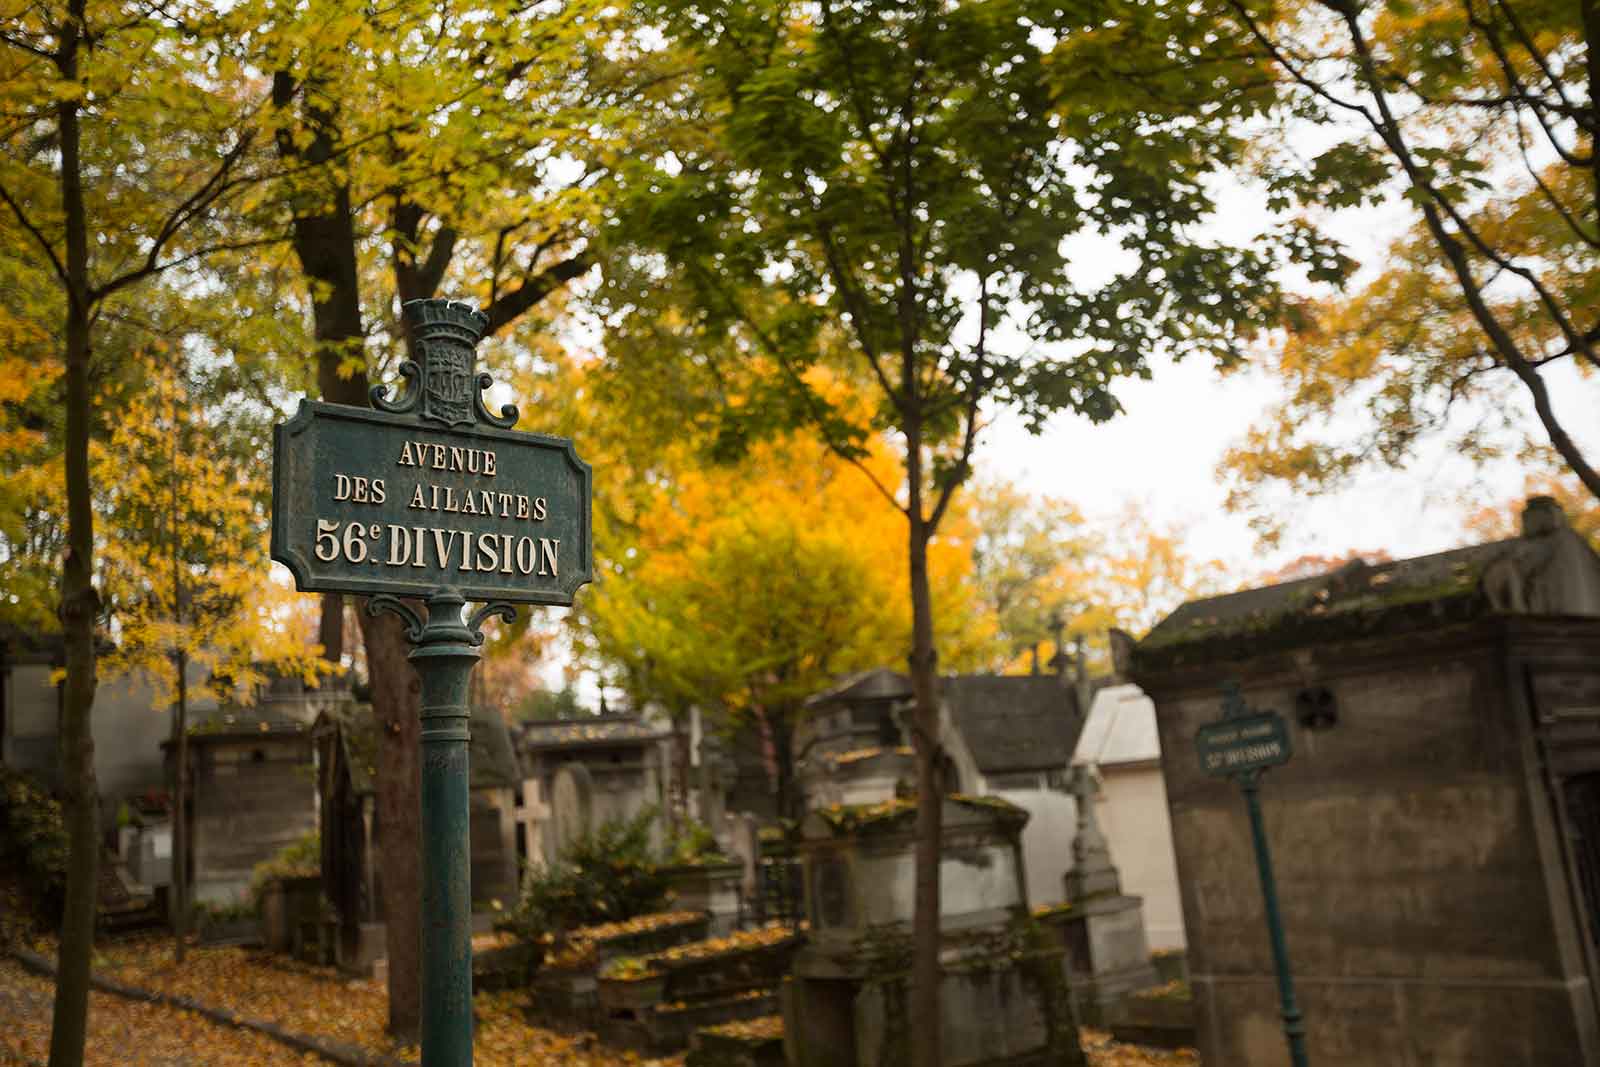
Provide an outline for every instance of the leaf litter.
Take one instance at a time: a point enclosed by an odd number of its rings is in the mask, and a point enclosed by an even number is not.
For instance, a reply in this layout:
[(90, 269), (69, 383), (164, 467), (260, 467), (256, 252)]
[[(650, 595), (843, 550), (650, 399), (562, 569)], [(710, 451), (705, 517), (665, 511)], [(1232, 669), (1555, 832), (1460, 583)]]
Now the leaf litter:
[[(99, 946), (95, 957), (95, 973), (143, 989), (185, 997), (293, 1031), (358, 1046), (369, 1052), (417, 1061), (419, 1049), (397, 1043), (386, 1034), (387, 994), (380, 983), (258, 951), (236, 947), (191, 947), (182, 966), (175, 964), (170, 938), (144, 938)], [(220, 1024), (186, 1010), (93, 992), (85, 1067), (243, 1067), (326, 1062), (311, 1054), (298, 1053), (261, 1034)], [(560, 1033), (530, 1024), (524, 1017), (525, 989), (476, 994), (475, 1065), (490, 1067), (681, 1067), (682, 1056), (654, 1060), (606, 1047), (588, 1033)], [(43, 1062), (48, 1056), (53, 983), (25, 971), (14, 960), (0, 959), (0, 1062)], [(1104, 1031), (1084, 1027), (1080, 1032), (1091, 1067), (1200, 1067), (1199, 1057), (1191, 1048), (1172, 1052), (1117, 1043)], [(55, 944), (42, 940), (33, 947), (54, 958)], [(761, 1020), (764, 1032), (781, 1032), (780, 1020)]]

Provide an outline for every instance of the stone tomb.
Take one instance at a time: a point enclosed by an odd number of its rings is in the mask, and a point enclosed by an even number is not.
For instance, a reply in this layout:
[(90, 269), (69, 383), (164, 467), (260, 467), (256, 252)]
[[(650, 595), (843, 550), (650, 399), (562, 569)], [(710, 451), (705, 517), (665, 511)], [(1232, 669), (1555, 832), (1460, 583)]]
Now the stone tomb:
[[(830, 807), (809, 813), (801, 825), (799, 846), (805, 870), (805, 901), (811, 939), (798, 953), (782, 997), (788, 1058), (792, 1067), (891, 1067), (908, 1062), (909, 1020), (911, 927), (913, 913), (915, 802), (893, 800), (874, 805)], [(1085, 1062), (1078, 1040), (1063, 952), (1030, 920), (1019, 839), (1028, 814), (1003, 800), (952, 796), (943, 800), (941, 956), (941, 1022), (945, 1065), (1080, 1065)]]
[(1294, 757), (1263, 775), (1260, 796), (1310, 1062), (1318, 1067), (1593, 1067), (1600, 1064), (1600, 1023), (1596, 1011), (1600, 914), (1600, 641), (1600, 556), (1566, 524), (1553, 500), (1530, 500), (1519, 537), (1409, 560), (1351, 565), (1322, 576), (1190, 602), (1155, 627), (1133, 652), (1131, 675), (1155, 702), (1179, 869), (1199, 1051), (1205, 1064), (1276, 1067), (1287, 1062), (1273, 965), (1245, 805), (1235, 784), (1203, 774), (1193, 745), (1197, 729), (1218, 719), (1224, 681), (1236, 680), (1250, 708), (1279, 711), (1288, 721)]
[(564, 843), (588, 832), (607, 820), (630, 819), (649, 806), (665, 807), (668, 733), (633, 715), (602, 715), (522, 724), (515, 744), (525, 769), (524, 806), (527, 816), (520, 851), (530, 868), (539, 868), (555, 859)]

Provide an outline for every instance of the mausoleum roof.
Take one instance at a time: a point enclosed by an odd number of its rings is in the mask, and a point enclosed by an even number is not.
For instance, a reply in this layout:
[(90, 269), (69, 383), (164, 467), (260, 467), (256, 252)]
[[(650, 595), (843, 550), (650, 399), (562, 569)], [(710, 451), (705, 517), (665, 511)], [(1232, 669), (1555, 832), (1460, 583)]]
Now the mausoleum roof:
[(55, 663), (61, 661), (64, 655), (64, 639), (59, 632), (42, 631), (9, 624), (0, 623), (0, 663)]
[[(264, 702), (251, 705), (226, 704), (197, 718), (187, 727), (191, 741), (212, 742), (253, 739), (268, 736), (293, 736), (305, 733), (310, 725), (282, 705)], [(171, 741), (165, 741), (163, 747), (170, 745)]]
[(1221, 659), (1244, 659), (1263, 651), (1343, 638), (1396, 634), (1492, 615), (1600, 616), (1600, 556), (1569, 526), (1553, 500), (1534, 497), (1524, 511), (1522, 536), (1403, 560), (1368, 564), (1358, 560), (1319, 576), (1190, 601), (1163, 620), (1134, 648), (1133, 672)]
[(827, 706), (846, 705), (875, 701), (911, 699), (912, 692), (909, 678), (904, 674), (885, 668), (874, 668), (845, 676), (828, 689), (813, 695), (806, 700), (805, 707), (813, 709)]
[(959, 732), (980, 773), (987, 775), (1011, 772), (1064, 768), (1070, 763), (1082, 724), (1075, 693), (1052, 675), (960, 675), (941, 679), (943, 701), (955, 729)]
[(1073, 763), (1112, 766), (1159, 761), (1161, 754), (1154, 702), (1135, 684), (1105, 686), (1096, 693), (1075, 749)]
[[(474, 707), (470, 712), (471, 739), (469, 746), (470, 789), (517, 788), (522, 780), (522, 773), (512, 746), (510, 734), (503, 717), (494, 708)], [(351, 789), (358, 795), (374, 792), (377, 758), (378, 724), (369, 706), (351, 701), (329, 707), (318, 716), (316, 730), (337, 729), (351, 777)]]
[(661, 740), (670, 734), (632, 715), (616, 716), (583, 716), (578, 718), (525, 723), (520, 726), (518, 745), (524, 751), (599, 745), (631, 744), (640, 745)]

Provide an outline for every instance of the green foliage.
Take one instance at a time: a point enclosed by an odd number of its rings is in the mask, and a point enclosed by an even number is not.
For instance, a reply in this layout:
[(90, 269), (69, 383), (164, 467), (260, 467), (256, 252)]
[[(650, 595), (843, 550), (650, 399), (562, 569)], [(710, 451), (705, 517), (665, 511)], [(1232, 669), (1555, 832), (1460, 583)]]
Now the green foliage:
[[(1410, 0), (1374, 5), (1321, 2), (1284, 5), (1230, 2), (1227, 20), (1245, 31), (1261, 76), (1276, 80), (1293, 114), (1320, 125), (1330, 144), (1308, 159), (1302, 138), (1262, 129), (1255, 156), (1274, 208), (1300, 210), (1307, 219), (1388, 200), (1407, 209), (1412, 223), (1351, 292), (1318, 288), (1285, 315), (1286, 336), (1270, 369), (1285, 385), (1285, 396), (1225, 456), (1221, 470), (1232, 484), (1229, 507), (1252, 512), (1252, 523), (1268, 544), (1279, 538), (1307, 495), (1343, 488), (1366, 471), (1410, 469), (1434, 442), (1475, 464), (1503, 464), (1549, 477), (1569, 470), (1593, 498), (1600, 499), (1600, 476), (1590, 443), (1572, 432), (1592, 398), (1569, 398), (1563, 363), (1591, 381), (1599, 365), (1600, 203), (1595, 194), (1593, 144), (1600, 115), (1592, 63), (1600, 27), (1588, 7), (1537, 0)], [(1311, 281), (1336, 281), (1342, 273), (1327, 260), (1308, 271)], [(1348, 230), (1348, 221), (1333, 214), (1323, 231)]]
[(659, 910), (666, 904), (668, 879), (651, 845), (651, 831), (659, 812), (648, 807), (629, 820), (609, 819), (591, 832), (568, 843), (553, 863), (532, 874), (526, 881), (519, 905), (499, 926), (536, 945), (567, 930), (586, 925), (625, 920)]
[(258, 917), (260, 908), (259, 900), (249, 896), (242, 895), (227, 901), (201, 901), (194, 904), (191, 909), (193, 915), (204, 927), (230, 923), (242, 920), (252, 920)]
[(579, 704), (576, 690), (569, 685), (558, 690), (538, 689), (531, 692), (512, 710), (512, 718), (518, 721), (552, 721), (579, 718), (589, 714), (588, 710)]
[[(1277, 292), (1269, 274), (1283, 246), (1232, 247), (1202, 239), (1192, 229), (1212, 210), (1209, 178), (1244, 154), (1236, 123), (1270, 106), (1271, 94), (1203, 20), (1144, 5), (995, 0), (952, 6), (885, 0), (857, 4), (656, 0), (663, 31), (701, 78), (684, 93), (686, 134), (633, 157), (626, 196), (606, 235), (614, 250), (602, 296), (611, 315), (608, 353), (644, 383), (640, 401), (672, 396), (671, 415), (731, 451), (773, 428), (806, 423), (848, 452), (876, 430), (915, 422), (928, 444), (950, 447), (933, 461), (931, 483), (941, 486), (966, 476), (961, 443), (976, 398), (1013, 409), (1036, 429), (1053, 411), (1072, 410), (1101, 421), (1119, 410), (1110, 383), (1121, 374), (1145, 375), (1152, 350), (1235, 360), (1245, 340), (1276, 319)], [(841, 398), (809, 371), (830, 366), (874, 394), (867, 411)], [(1068, 257), (1068, 238), (1105, 240), (1117, 248), (1089, 271)], [(1199, 90), (1177, 53), (1217, 60)]]
[(53, 924), (59, 917), (64, 900), (68, 846), (60, 805), (27, 776), (0, 766), (0, 796), (5, 801), (0, 810), (0, 861), (6, 869), (18, 873), (40, 918)]
[(669, 867), (702, 866), (730, 862), (730, 858), (722, 852), (711, 829), (699, 820), (686, 820), (673, 834), (665, 849), (665, 862)]
[(321, 872), (321, 847), (320, 836), (317, 831), (311, 831), (285, 846), (271, 858), (256, 865), (252, 872), (250, 887), (250, 899), (258, 907), (263, 893), (271, 882), (288, 879), (319, 876)]

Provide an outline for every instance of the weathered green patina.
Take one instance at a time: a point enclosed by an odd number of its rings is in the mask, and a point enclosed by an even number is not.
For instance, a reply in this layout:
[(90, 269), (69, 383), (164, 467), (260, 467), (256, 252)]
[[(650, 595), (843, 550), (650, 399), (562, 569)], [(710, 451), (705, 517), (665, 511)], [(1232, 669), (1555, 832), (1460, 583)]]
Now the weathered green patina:
[[(442, 300), (408, 302), (402, 309), (418, 359), (399, 368), (412, 385), (403, 398), (391, 400), (381, 385), (372, 391), (373, 410), (305, 401), (293, 419), (275, 428), (272, 557), (288, 567), (301, 591), (372, 593), (367, 612), (389, 611), (404, 619), (421, 685), (422, 947), (422, 1056), (424, 1067), (470, 1067), (472, 1060), (472, 967), (469, 820), (469, 679), (484, 638), (479, 627), (491, 614), (513, 619), (516, 603), (571, 605), (576, 589), (591, 579), (590, 471), (565, 440), (511, 431), (518, 414), (513, 406), (491, 414), (481, 398), (491, 378), (475, 371), (475, 347), (489, 320), (468, 305)], [(400, 597), (426, 598), (426, 619)], [(464, 620), (468, 600), (490, 601)]]
[(422, 365), (407, 361), (399, 369), (413, 383), (403, 399), (391, 401), (382, 385), (371, 392), (375, 410), (304, 400), (294, 417), (274, 430), (272, 557), (290, 569), (300, 590), (424, 597), (441, 588), (454, 588), (467, 600), (570, 605), (576, 589), (592, 578), (590, 526), (592, 473), (566, 439), (515, 431), (516, 407), (507, 405), (498, 416), (486, 410), (480, 392), (490, 384), (489, 375), (475, 373), (473, 348), (488, 320), (466, 304), (436, 300), (410, 302), (404, 309)]
[(1202, 769), (1211, 776), (1234, 776), (1286, 763), (1292, 755), (1292, 746), (1284, 719), (1274, 711), (1259, 714), (1230, 718), (1201, 727), (1196, 734), (1196, 746)]

